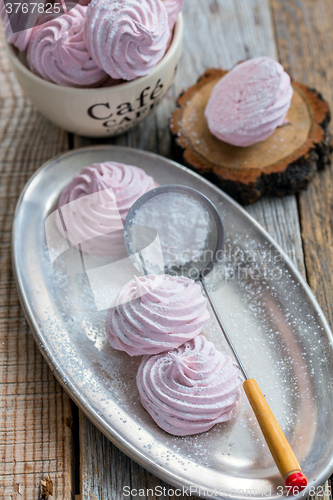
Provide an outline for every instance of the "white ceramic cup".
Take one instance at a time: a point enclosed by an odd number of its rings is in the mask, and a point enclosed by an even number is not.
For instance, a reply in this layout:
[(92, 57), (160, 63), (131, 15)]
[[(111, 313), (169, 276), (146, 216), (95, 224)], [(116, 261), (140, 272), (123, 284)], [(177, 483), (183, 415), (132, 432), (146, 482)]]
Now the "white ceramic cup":
[(92, 137), (116, 136), (128, 130), (150, 114), (167, 92), (173, 81), (182, 50), (183, 30), (183, 19), (180, 13), (175, 28), (172, 43), (164, 58), (160, 61), (150, 74), (132, 81), (109, 87), (89, 89), (83, 89), (67, 87), (48, 82), (35, 75), (21, 62), (18, 50), (6, 42), (7, 53), (14, 73), (25, 94), (42, 114), (58, 126), (70, 132), (81, 135)]

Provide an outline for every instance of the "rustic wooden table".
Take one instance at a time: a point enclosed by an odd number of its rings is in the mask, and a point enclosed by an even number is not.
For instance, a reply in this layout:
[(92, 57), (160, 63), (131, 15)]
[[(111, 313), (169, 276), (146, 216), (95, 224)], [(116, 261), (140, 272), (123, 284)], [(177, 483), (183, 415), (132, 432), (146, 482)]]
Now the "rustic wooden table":
[[(152, 488), (163, 483), (130, 460), (113, 446), (86, 418), (74, 405), (53, 376), (35, 344), (20, 307), (11, 267), (10, 246), (13, 215), (18, 196), (28, 179), (39, 166), (54, 155), (66, 150), (97, 142), (71, 135), (55, 127), (40, 115), (23, 95), (8, 64), (1, 30), (0, 49), (0, 226), (1, 264), (0, 281), (0, 408), (0, 498), (6, 500), (34, 500), (40, 497), (40, 481), (49, 474), (54, 486), (53, 497), (57, 500), (81, 499), (86, 500), (122, 499), (122, 487), (129, 484), (133, 488)], [(279, 60), (294, 78), (321, 91), (333, 108), (333, 0), (201, 0), (187, 0), (184, 11), (185, 35), (183, 55), (174, 86), (155, 114), (126, 134), (106, 142), (140, 148), (170, 156), (170, 140), (168, 130), (168, 116), (174, 108), (176, 97), (183, 88), (194, 83), (203, 70), (209, 67), (229, 68), (238, 61), (253, 56), (268, 55)], [(305, 193), (281, 199), (267, 199), (247, 208), (248, 212), (258, 220), (287, 252), (308, 281), (331, 325), (333, 324), (333, 169), (327, 169), (317, 176)]]

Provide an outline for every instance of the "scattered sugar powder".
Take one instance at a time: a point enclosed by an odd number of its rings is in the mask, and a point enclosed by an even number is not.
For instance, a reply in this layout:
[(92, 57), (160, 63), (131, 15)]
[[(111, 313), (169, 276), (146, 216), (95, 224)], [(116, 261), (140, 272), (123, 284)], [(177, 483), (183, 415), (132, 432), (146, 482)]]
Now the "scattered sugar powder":
[(146, 202), (135, 214), (133, 220), (133, 226), (146, 226), (156, 230), (161, 244), (165, 266), (170, 269), (174, 266), (178, 267), (186, 264), (190, 262), (197, 262), (203, 254), (210, 229), (210, 218), (208, 213), (200, 202), (186, 195), (175, 193), (165, 193), (151, 199)]

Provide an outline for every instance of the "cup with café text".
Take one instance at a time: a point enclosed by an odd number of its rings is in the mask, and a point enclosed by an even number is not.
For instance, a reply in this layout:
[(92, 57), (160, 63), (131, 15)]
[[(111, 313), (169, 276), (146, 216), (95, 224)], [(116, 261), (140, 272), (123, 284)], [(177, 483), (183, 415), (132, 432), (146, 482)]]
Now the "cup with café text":
[(9, 59), (15, 75), (25, 94), (42, 114), (56, 125), (75, 134), (92, 137), (109, 137), (118, 135), (128, 130), (150, 115), (163, 98), (172, 84), (181, 55), (183, 34), (183, 21), (182, 14), (179, 14), (171, 44), (166, 54), (149, 75), (131, 81), (108, 87), (92, 88), (75, 88), (61, 86), (47, 81), (33, 74), (25, 64), (23, 55), (14, 47), (7, 42), (6, 46)]

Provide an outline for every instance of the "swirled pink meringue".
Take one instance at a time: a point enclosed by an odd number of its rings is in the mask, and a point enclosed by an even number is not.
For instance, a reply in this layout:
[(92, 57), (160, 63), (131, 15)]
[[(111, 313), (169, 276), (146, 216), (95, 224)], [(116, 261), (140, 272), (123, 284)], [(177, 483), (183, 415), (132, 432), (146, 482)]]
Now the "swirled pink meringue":
[(178, 15), (181, 11), (185, 2), (185, 0), (164, 0), (164, 2), (163, 3), (166, 9), (168, 15), (168, 19), (170, 32), (172, 32), (178, 17)]
[[(29, 42), (32, 32), (33, 28), (22, 31), (15, 33), (13, 33), (8, 16), (7, 16), (5, 4), (3, 0), (0, 0), (0, 18), (5, 29), (5, 33), (7, 37), (8, 42), (17, 47), (20, 51), (24, 51), (28, 46)], [(29, 14), (24, 14), (27, 15)]]
[(137, 385), (140, 395), (142, 405), (162, 429), (171, 434), (179, 436), (195, 434), (207, 431), (216, 424), (230, 419), (232, 411), (237, 405), (240, 392), (240, 386), (242, 382), (239, 369), (230, 356), (216, 350), (214, 344), (201, 335), (187, 342), (175, 350), (150, 357), (145, 355), (140, 365), (137, 375)]
[(106, 79), (107, 75), (92, 60), (85, 44), (83, 36), (83, 31), (86, 20), (87, 7), (80, 5), (76, 5), (73, 9), (59, 17), (53, 17), (48, 14), (43, 14), (39, 19), (39, 26), (35, 27), (31, 36), (28, 48), (27, 57), (27, 61), (31, 71), (46, 80), (63, 86), (78, 87), (92, 87), (97, 85)]
[[(192, 280), (184, 277), (164, 276), (162, 280), (160, 276), (147, 275), (149, 276), (136, 278), (128, 283), (119, 293), (115, 302), (110, 308), (106, 322), (106, 333), (112, 347), (126, 352), (132, 356), (146, 354), (156, 354), (179, 346), (188, 340), (193, 338), (199, 334), (209, 317), (206, 300), (202, 294), (201, 287)], [(157, 286), (153, 286), (156, 279)]]
[[(69, 238), (74, 245), (81, 241), (81, 249), (87, 253), (100, 254), (117, 254), (124, 251), (123, 232), (121, 231), (128, 212), (132, 205), (141, 195), (155, 187), (154, 180), (138, 167), (114, 162), (106, 162), (104, 163), (96, 164), (83, 168), (63, 191), (59, 199), (58, 208), (63, 206), (62, 213)], [(63, 234), (62, 224), (58, 216), (57, 223), (59, 230)]]
[(148, 75), (165, 54), (170, 36), (170, 31), (168, 25), (168, 16), (165, 8), (161, 0), (92, 0), (88, 7), (87, 20), (85, 30), (85, 41), (92, 58), (96, 64), (114, 79), (132, 80), (138, 77)]
[(289, 76), (278, 62), (268, 57), (258, 57), (239, 64), (226, 74), (214, 87), (205, 110), (205, 116), (211, 133), (219, 139), (232, 145), (246, 147), (262, 141), (271, 135), (277, 127), (283, 124), (293, 96), (293, 90)]

